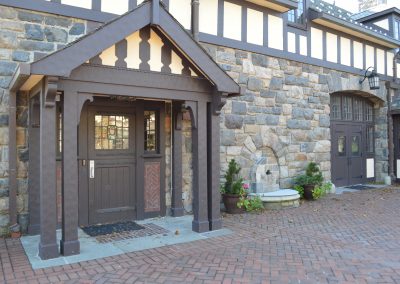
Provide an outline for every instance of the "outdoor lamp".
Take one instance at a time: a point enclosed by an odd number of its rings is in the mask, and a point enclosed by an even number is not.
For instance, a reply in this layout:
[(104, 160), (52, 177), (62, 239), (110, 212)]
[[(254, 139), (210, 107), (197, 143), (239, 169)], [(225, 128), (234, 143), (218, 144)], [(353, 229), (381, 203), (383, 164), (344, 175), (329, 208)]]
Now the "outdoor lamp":
[[(360, 79), (359, 83), (361, 84), (366, 80), (364, 79), (368, 78), (368, 82), (369, 84), (370, 90), (376, 90), (380, 88), (379, 81), (379, 77), (374, 68), (372, 67), (369, 67), (365, 72), (364, 78), (362, 79)], [(368, 76), (368, 71), (372, 68), (372, 70), (370, 74)]]

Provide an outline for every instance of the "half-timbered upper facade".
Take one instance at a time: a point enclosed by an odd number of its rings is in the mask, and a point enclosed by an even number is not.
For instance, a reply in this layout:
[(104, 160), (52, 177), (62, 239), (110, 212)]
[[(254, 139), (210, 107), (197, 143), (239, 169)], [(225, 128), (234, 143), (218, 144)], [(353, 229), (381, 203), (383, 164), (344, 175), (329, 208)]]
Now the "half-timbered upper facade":
[[(171, 215), (193, 214), (193, 230), (200, 232), (221, 228), (219, 185), (228, 162), (233, 158), (241, 165), (243, 175), (255, 191), (274, 191), (291, 187), (294, 179), (311, 160), (319, 164), (325, 179), (341, 186), (384, 180), (386, 176), (396, 176), (400, 159), (397, 108), (392, 102), (399, 96), (400, 65), (397, 9), (357, 19), (349, 12), (318, 0), (165, 0), (161, 1), (109, 0), (0, 0), (0, 85), (2, 91), (0, 124), (1, 140), (0, 226), (5, 234), (9, 228), (40, 235), (39, 254), (44, 259), (79, 253), (78, 226)], [(61, 227), (62, 235), (59, 245), (56, 236), (56, 228)], [(376, 85), (371, 85), (372, 75), (379, 78)]]

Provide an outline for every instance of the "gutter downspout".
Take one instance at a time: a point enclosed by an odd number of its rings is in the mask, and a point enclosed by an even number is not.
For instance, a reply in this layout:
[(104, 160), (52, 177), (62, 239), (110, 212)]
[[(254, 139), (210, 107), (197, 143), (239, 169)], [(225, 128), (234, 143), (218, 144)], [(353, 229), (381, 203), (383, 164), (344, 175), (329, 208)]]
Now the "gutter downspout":
[(191, 21), (191, 27), (193, 39), (197, 42), (199, 42), (199, 4), (200, 6), (199, 0), (192, 0), (191, 5), (192, 5), (191, 10), (192, 14)]
[[(388, 163), (389, 161), (388, 168), (388, 173), (390, 177), (392, 182), (396, 179), (396, 176), (394, 172), (394, 165), (395, 159), (394, 154), (394, 133), (393, 126), (392, 107), (391, 85), (389, 81), (386, 84), (387, 94), (387, 98), (388, 108), (387, 112), (388, 120)], [(393, 60), (393, 83), (396, 83), (397, 79), (398, 70), (397, 69), (397, 60), (400, 59), (400, 51), (398, 51), (394, 57)], [(395, 92), (394, 96), (398, 96), (398, 91), (394, 90)]]
[(17, 162), (16, 129), (16, 91), (10, 91), (9, 96), (9, 144), (8, 146), (9, 156), (9, 214), (10, 230), (13, 232), (19, 232), (20, 228), (17, 222), (17, 206), (16, 202), (17, 192)]

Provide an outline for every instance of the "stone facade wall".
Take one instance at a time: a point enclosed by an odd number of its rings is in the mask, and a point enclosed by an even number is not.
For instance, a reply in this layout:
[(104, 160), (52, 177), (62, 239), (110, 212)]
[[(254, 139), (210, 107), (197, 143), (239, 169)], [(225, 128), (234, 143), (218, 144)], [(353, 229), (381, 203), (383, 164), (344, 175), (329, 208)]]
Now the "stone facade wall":
[[(7, 88), (18, 63), (23, 62), (31, 62), (49, 53), (53, 52), (86, 33), (87, 26), (86, 22), (80, 20), (39, 13), (18, 9), (0, 6), (0, 235), (6, 235), (8, 231), (9, 220), (8, 211), (8, 121), (9, 96)], [(17, 202), (18, 216), (22, 229), (26, 229), (28, 218), (28, 199), (27, 174), (29, 154), (27, 142), (28, 108), (28, 98), (21, 95), (17, 97), (17, 136), (18, 158), (17, 171), (18, 183)]]
[[(241, 165), (244, 178), (251, 181), (251, 170), (255, 162), (263, 156), (263, 151), (267, 148), (274, 152), (277, 158), (279, 166), (279, 177), (280, 188), (290, 188), (294, 177), (304, 171), (307, 164), (312, 161), (318, 163), (326, 180), (331, 180), (331, 165), (330, 116), (330, 94), (340, 91), (360, 90), (359, 77), (354, 75), (325, 68), (233, 49), (206, 44), (202, 45), (219, 65), (237, 82), (246, 88), (245, 96), (229, 99), (224, 107), (221, 117), (221, 177), (233, 157)], [(382, 181), (387, 172), (387, 141), (386, 106), (380, 107), (376, 104), (375, 115), (376, 176), (378, 181)], [(385, 102), (385, 88), (383, 82), (378, 92), (371, 92), (365, 82), (361, 89), (365, 95), (372, 97), (378, 97)]]

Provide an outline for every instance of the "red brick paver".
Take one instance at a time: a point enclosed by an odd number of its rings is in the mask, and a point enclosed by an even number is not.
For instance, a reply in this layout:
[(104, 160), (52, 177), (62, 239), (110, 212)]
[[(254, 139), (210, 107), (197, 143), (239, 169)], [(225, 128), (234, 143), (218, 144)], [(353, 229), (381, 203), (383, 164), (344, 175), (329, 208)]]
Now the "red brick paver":
[(7, 283), (192, 283), (400, 283), (400, 189), (386, 189), (343, 194), (339, 196), (330, 196), (318, 201), (305, 203), (299, 208), (282, 211), (268, 211), (261, 214), (248, 214), (236, 216), (225, 216), (224, 225), (235, 233), (227, 236), (120, 255), (81, 263), (45, 269), (32, 270), (19, 241), (9, 239), (0, 241), (0, 281)]

